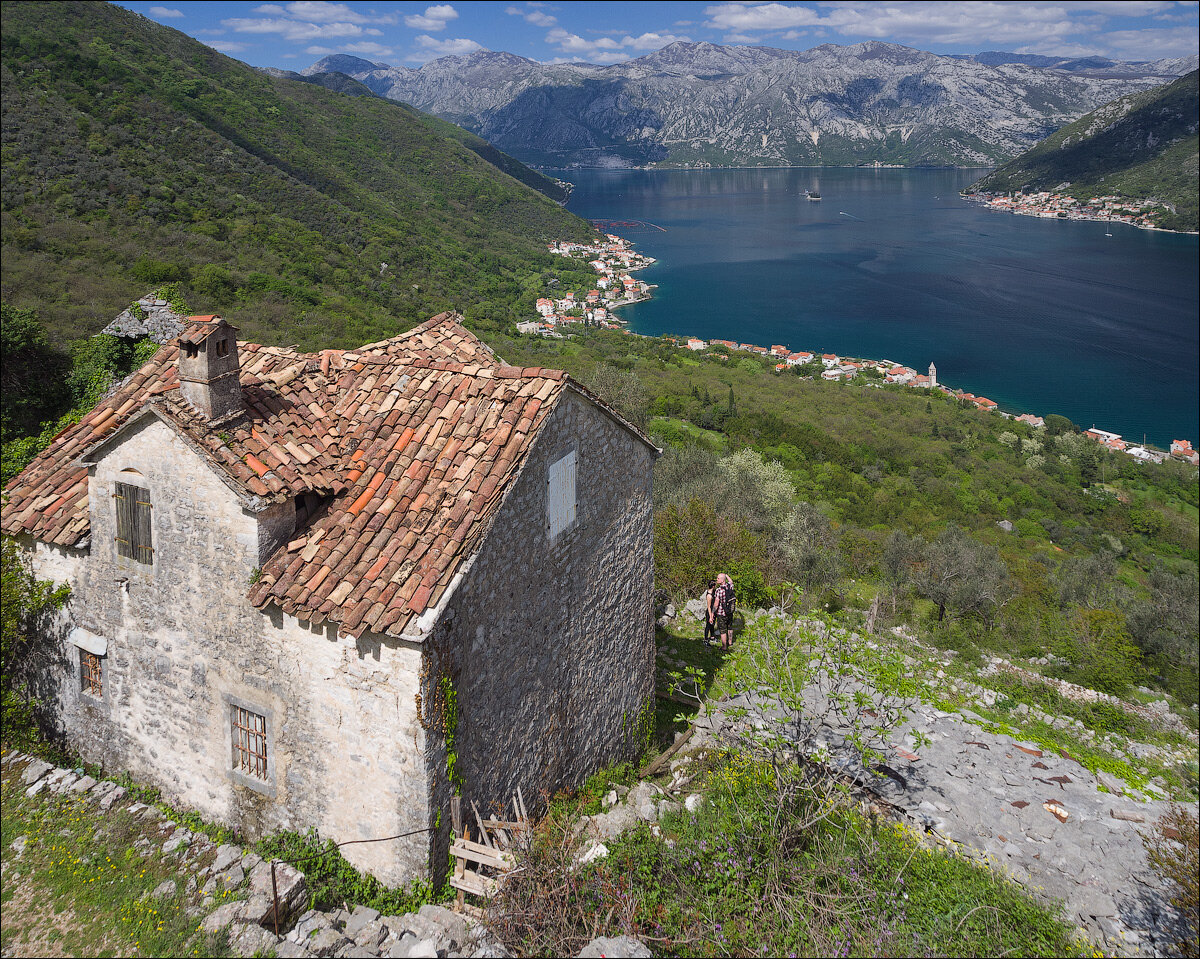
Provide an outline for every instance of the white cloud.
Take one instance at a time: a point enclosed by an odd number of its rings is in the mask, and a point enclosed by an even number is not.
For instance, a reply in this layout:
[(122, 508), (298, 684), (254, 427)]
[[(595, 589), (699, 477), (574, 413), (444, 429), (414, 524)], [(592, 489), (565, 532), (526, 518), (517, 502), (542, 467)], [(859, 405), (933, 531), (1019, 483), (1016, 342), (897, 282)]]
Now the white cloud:
[(149, 8), (148, 12), (151, 17), (162, 19), (181, 18), (185, 16), (181, 10), (159, 6), (153, 6)]
[(352, 23), (362, 23), (371, 22), (371, 19), (356, 12), (345, 4), (329, 2), (322, 0), (298, 0), (285, 5), (286, 12), (293, 18), (314, 23), (347, 22)]
[(415, 38), (418, 48), (405, 58), (410, 62), (423, 63), (445, 56), (464, 55), (487, 49), (475, 41), (464, 38), (453, 38), (439, 39), (426, 35), (419, 35)]
[(601, 64), (609, 64), (625, 60), (638, 53), (657, 50), (677, 41), (688, 41), (687, 37), (667, 33), (647, 32), (635, 37), (627, 34), (619, 39), (612, 37), (600, 37), (593, 40), (585, 39), (558, 26), (546, 35), (546, 42), (557, 47), (563, 53), (575, 59), (582, 58)]
[(251, 47), (251, 45), (233, 41), (210, 40), (201, 42), (213, 49), (226, 54), (231, 54), (243, 52)]
[(1105, 33), (1097, 38), (1107, 51), (1109, 56), (1120, 59), (1147, 60), (1194, 55), (1200, 49), (1195, 24), (1188, 27), (1116, 31)]
[(707, 25), (716, 29), (737, 31), (735, 32), (778, 30), (817, 24), (821, 19), (817, 11), (807, 7), (791, 6), (780, 3), (770, 3), (757, 6), (749, 6), (738, 3), (726, 3), (707, 7), (704, 12), (710, 17)]
[[(1062, 5), (1031, 2), (994, 2), (978, 0), (950, 3), (915, 0), (904, 3), (891, 2), (864, 4), (833, 3), (818, 9), (774, 3), (750, 7), (728, 2), (706, 8), (710, 27), (742, 33), (780, 31), (808, 27), (825, 27), (852, 39), (865, 38), (929, 44), (975, 45), (984, 40), (988, 45), (1002, 49), (1018, 43), (1039, 42), (1097, 28), (1084, 18), (1072, 18)], [(1071, 9), (1091, 9), (1095, 4), (1079, 4)]]
[(395, 51), (391, 48), (371, 41), (365, 41), (340, 46), (336, 48), (330, 48), (319, 46), (310, 46), (305, 49), (305, 53), (320, 56), (327, 56), (337, 54), (351, 53), (366, 56), (384, 57), (393, 55)]
[(220, 21), (223, 26), (237, 33), (262, 34), (279, 34), (285, 41), (302, 42), (340, 37), (371, 35), (380, 36), (382, 31), (347, 22), (336, 22), (316, 23), (277, 18), (233, 18)]
[(621, 39), (621, 45), (635, 50), (642, 51), (651, 51), (660, 49), (673, 43), (682, 41), (686, 42), (689, 38), (672, 34), (664, 34), (656, 32), (647, 32), (635, 37), (627, 35)]
[(411, 15), (404, 18), (405, 24), (411, 28), (432, 31), (439, 31), (445, 28), (450, 20), (457, 19), (459, 15), (452, 5), (435, 5), (427, 8), (423, 15)]
[(538, 27), (547, 28), (557, 24), (557, 18), (536, 8), (542, 4), (529, 4), (525, 10), (511, 5), (505, 9), (505, 13), (512, 16), (520, 16), (527, 22)]
[(1055, 51), (1073, 49), (1131, 51), (1161, 45), (1163, 49), (1179, 50), (1182, 39), (1172, 31), (1135, 30), (1104, 32), (1113, 17), (1166, 16), (1182, 7), (1166, 0), (1139, 2), (1106, 2), (1102, 0), (1081, 0), (1069, 3), (1056, 2), (973, 0), (951, 3), (923, 1), (862, 3), (837, 0), (814, 7), (775, 2), (759, 4), (721, 3), (706, 7), (707, 27), (727, 31), (726, 42), (746, 42), (753, 33), (761, 43), (764, 34), (794, 40), (804, 37), (806, 29), (823, 29), (847, 40), (876, 39), (921, 45), (980, 46), (996, 49), (1024, 48)]

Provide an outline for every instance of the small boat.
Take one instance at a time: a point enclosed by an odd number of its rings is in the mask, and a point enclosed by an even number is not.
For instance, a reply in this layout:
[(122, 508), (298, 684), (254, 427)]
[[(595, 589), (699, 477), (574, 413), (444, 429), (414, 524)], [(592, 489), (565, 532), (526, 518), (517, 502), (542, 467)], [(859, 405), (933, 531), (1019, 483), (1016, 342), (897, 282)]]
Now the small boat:
[(821, 201), (821, 193), (813, 191), (815, 192), (809, 192), (808, 197), (810, 201)]

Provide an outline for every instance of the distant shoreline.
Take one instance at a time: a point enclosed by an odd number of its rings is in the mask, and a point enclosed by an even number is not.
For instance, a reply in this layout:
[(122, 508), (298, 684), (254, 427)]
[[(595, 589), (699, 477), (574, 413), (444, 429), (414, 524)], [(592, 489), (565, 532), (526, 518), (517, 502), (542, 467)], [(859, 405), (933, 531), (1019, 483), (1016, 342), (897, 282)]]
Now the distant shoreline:
[(593, 172), (698, 172), (795, 169), (847, 169), (870, 170), (975, 170), (990, 171), (998, 168), (995, 164), (976, 166), (945, 164), (913, 165), (883, 164), (876, 166), (872, 164), (796, 164), (729, 166), (655, 166), (637, 165), (625, 166), (583, 165), (579, 164), (570, 166), (531, 165), (532, 169), (544, 174), (551, 170), (565, 172), (575, 170)]
[[(997, 199), (1011, 198), (1013, 194), (997, 194), (960, 192), (960, 196), (969, 202), (976, 202), (994, 212), (1025, 216), (1038, 219), (1065, 221), (1080, 221), (1114, 223), (1154, 232), (1161, 232), (1184, 236), (1199, 236), (1199, 231), (1173, 230), (1153, 225), (1134, 222), (1124, 219), (1117, 219), (1104, 215), (1089, 215), (1086, 210), (1064, 211), (1067, 215), (1061, 215), (1057, 212), (1041, 212), (1031, 209), (1000, 207), (993, 202)], [(1066, 194), (1060, 194), (1078, 203), (1088, 202)], [(1148, 200), (1131, 200), (1127, 202), (1138, 204), (1152, 202)]]

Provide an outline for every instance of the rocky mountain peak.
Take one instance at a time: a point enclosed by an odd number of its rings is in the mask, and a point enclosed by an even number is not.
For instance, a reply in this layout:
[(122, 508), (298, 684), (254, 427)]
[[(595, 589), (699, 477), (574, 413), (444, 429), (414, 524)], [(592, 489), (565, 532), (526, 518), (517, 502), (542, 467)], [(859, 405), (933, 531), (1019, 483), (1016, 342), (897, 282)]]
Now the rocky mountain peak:
[(382, 63), (375, 63), (355, 56), (343, 54), (335, 54), (323, 58), (316, 63), (300, 72), (307, 76), (320, 73), (340, 73), (357, 78), (357, 74), (390, 69), (389, 65)]

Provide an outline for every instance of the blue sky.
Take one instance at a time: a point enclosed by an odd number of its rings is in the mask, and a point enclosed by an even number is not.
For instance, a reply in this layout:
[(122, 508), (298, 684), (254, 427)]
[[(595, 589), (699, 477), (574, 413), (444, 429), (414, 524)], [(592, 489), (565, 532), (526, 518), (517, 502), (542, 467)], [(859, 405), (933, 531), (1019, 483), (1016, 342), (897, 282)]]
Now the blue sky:
[(1198, 45), (1198, 5), (1196, 0), (1069, 2), (923, 2), (745, 2), (535, 2), (371, 3), (300, 0), (281, 3), (229, 2), (124, 3), (120, 4), (253, 65), (299, 70), (330, 53), (350, 53), (377, 62), (414, 67), (438, 57), (484, 49), (509, 52), (544, 62), (580, 61), (609, 64), (641, 56), (677, 40), (764, 45), (800, 50), (824, 43), (849, 44), (871, 39), (894, 42), (938, 53), (974, 53), (989, 50), (1140, 60), (1196, 54)]

